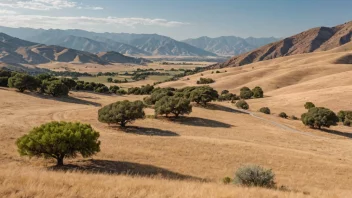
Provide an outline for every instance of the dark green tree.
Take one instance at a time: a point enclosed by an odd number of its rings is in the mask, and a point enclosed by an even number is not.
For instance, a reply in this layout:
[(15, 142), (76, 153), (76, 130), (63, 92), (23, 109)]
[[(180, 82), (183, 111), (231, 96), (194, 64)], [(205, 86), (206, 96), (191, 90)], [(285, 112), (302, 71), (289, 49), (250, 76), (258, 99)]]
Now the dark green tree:
[(123, 127), (125, 127), (127, 123), (130, 123), (137, 119), (141, 119), (145, 117), (144, 108), (145, 107), (142, 101), (137, 101), (131, 102), (127, 100), (123, 100), (125, 101), (119, 101), (115, 103), (106, 106), (102, 108), (98, 111), (98, 120), (101, 122), (111, 124), (118, 124)]
[(48, 80), (44, 80), (42, 83), (42, 88), (44, 92), (45, 93), (51, 95), (55, 97), (64, 96), (68, 96), (69, 90), (67, 86), (60, 80), (51, 80), (53, 81)]
[(242, 89), (241, 87), (240, 94), (240, 98), (243, 99), (249, 99), (253, 96), (253, 92), (247, 87), (243, 87)]
[(252, 90), (253, 94), (253, 97), (256, 98), (263, 98), (264, 96), (264, 92), (261, 87), (258, 86), (256, 87)]
[(304, 106), (306, 110), (307, 108), (309, 110), (311, 108), (315, 107), (314, 103), (310, 102), (306, 102)]
[(288, 116), (285, 112), (281, 112), (279, 115), (279, 117), (287, 119), (288, 117)]
[(109, 90), (111, 94), (112, 93), (117, 93), (117, 92), (120, 88), (117, 86), (110, 86)]
[(208, 86), (201, 86), (203, 87), (198, 87), (191, 92), (190, 96), (190, 100), (199, 104), (201, 103), (202, 105), (206, 106), (207, 103), (213, 101), (217, 100), (218, 96), (219, 96), (217, 91), (212, 88)]
[(260, 108), (259, 112), (261, 112), (265, 114), (270, 114), (271, 112), (269, 108), (267, 107), (263, 107), (261, 108)]
[(111, 83), (112, 81), (113, 83), (113, 78), (109, 77), (108, 79), (107, 77), (107, 82)]
[(316, 128), (320, 129), (322, 127), (328, 127), (328, 128), (332, 125), (337, 125), (337, 123), (339, 120), (339, 119), (334, 112), (329, 109), (322, 107), (313, 107), (309, 109), (307, 113), (302, 114), (301, 119), (304, 124), (311, 127), (312, 128)]
[(64, 78), (60, 79), (62, 83), (63, 83), (67, 86), (69, 90), (71, 90), (77, 85), (76, 81), (72, 80), (74, 79), (68, 78)]
[(20, 92), (24, 92), (25, 90), (34, 91), (40, 86), (40, 82), (32, 76), (26, 74), (20, 73), (16, 73), (12, 78), (11, 76), (8, 80), (8, 85), (9, 87), (18, 89)]
[(192, 111), (192, 105), (190, 104), (190, 100), (186, 99), (182, 97), (174, 96), (165, 96), (155, 103), (155, 114), (158, 115), (166, 115), (166, 117), (171, 113), (175, 115), (175, 117), (178, 117), (179, 115), (190, 114)]
[(54, 158), (57, 160), (57, 166), (62, 166), (64, 158), (76, 158), (78, 153), (84, 157), (88, 157), (100, 151), (100, 141), (98, 141), (99, 133), (94, 130), (90, 125), (78, 123), (62, 122), (51, 122), (35, 128), (30, 131), (29, 134), (23, 136), (16, 141), (19, 153), (23, 156), (35, 157)]
[(248, 103), (244, 100), (240, 100), (236, 102), (236, 107), (242, 109), (248, 110), (249, 108), (249, 107)]

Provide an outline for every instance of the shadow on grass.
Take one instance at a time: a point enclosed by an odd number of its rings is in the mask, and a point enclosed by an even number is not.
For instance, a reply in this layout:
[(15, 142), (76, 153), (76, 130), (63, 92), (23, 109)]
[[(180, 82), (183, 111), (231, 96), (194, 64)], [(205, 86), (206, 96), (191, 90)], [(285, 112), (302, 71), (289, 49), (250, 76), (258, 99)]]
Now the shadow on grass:
[(234, 113), (245, 114), (249, 114), (232, 108), (216, 104), (208, 104), (208, 105), (203, 108), (205, 108), (211, 110), (217, 110), (227, 112)]
[(341, 136), (349, 138), (352, 138), (352, 134), (351, 133), (347, 133), (334, 130), (330, 129), (323, 128), (321, 129), (320, 130), (327, 133)]
[(178, 136), (180, 135), (176, 133), (171, 131), (154, 128), (150, 128), (133, 126), (128, 126), (124, 128), (119, 126), (110, 126), (113, 128), (117, 128), (127, 133), (130, 133), (139, 135), (156, 136)]
[(169, 120), (180, 124), (192, 126), (210, 127), (217, 128), (229, 128), (233, 127), (233, 125), (213, 120), (203, 118), (195, 117), (180, 117), (178, 118), (169, 118)]
[(49, 167), (49, 170), (58, 171), (81, 171), (91, 173), (115, 174), (118, 175), (129, 175), (147, 177), (151, 177), (155, 176), (167, 179), (180, 180), (188, 180), (205, 181), (207, 180), (196, 177), (185, 175), (178, 173), (170, 171), (166, 169), (150, 165), (128, 162), (121, 161), (101, 160), (96, 160), (92, 159), (90, 160), (84, 160), (76, 162), (79, 165), (67, 165), (59, 167), (57, 166)]
[(77, 98), (71, 97), (72, 96), (60, 97), (56, 97), (45, 95), (44, 95), (37, 93), (25, 92), (26, 95), (35, 97), (43, 99), (52, 100), (69, 103), (79, 104), (86, 105), (92, 105), (98, 107), (102, 106), (100, 105), (102, 104), (90, 101)]

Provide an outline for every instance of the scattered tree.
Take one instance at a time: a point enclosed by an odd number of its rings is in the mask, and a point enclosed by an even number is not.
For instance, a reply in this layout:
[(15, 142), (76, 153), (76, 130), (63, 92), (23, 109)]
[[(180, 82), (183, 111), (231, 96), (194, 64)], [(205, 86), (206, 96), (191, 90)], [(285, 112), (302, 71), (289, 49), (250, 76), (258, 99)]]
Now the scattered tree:
[(25, 90), (34, 91), (38, 88), (40, 84), (39, 81), (32, 76), (26, 74), (20, 73), (18, 73), (11, 77), (8, 79), (8, 85), (9, 87), (18, 89), (20, 92), (24, 92)]
[(20, 155), (25, 156), (34, 157), (55, 158), (57, 161), (57, 166), (62, 166), (64, 158), (75, 158), (79, 152), (83, 157), (88, 157), (100, 151), (100, 141), (98, 141), (99, 133), (92, 129), (90, 125), (78, 123), (62, 122), (51, 122), (35, 128), (30, 131), (29, 134), (25, 135), (18, 139), (16, 143), (19, 151)]
[(205, 107), (208, 102), (210, 102), (216, 100), (218, 97), (219, 96), (217, 91), (212, 88), (208, 86), (201, 86), (203, 87), (198, 87), (191, 92), (190, 96), (190, 100), (197, 103), (198, 104), (202, 103)]
[(316, 128), (320, 129), (322, 127), (328, 127), (328, 128), (332, 125), (336, 125), (339, 120), (339, 119), (334, 112), (329, 109), (322, 107), (313, 107), (309, 109), (307, 113), (302, 114), (301, 119), (304, 124), (311, 127), (312, 128)]
[(44, 92), (45, 93), (51, 95), (55, 97), (62, 96), (68, 96), (69, 90), (67, 86), (60, 80), (44, 80), (42, 83), (42, 88)]
[(101, 122), (111, 124), (118, 124), (123, 127), (125, 127), (127, 123), (130, 123), (137, 119), (141, 119), (144, 118), (145, 114), (143, 109), (145, 107), (142, 101), (137, 101), (131, 102), (127, 100), (123, 100), (125, 101), (119, 101), (115, 103), (106, 106), (102, 108), (98, 111), (98, 120)]
[(192, 111), (192, 107), (189, 100), (182, 97), (172, 96), (165, 96), (155, 103), (155, 114), (158, 115), (166, 115), (166, 117), (171, 113), (175, 115), (175, 117), (178, 117), (179, 115), (190, 114)]
[(287, 119), (288, 117), (286, 113), (285, 112), (281, 112), (279, 115), (279, 117)]
[(113, 83), (113, 78), (109, 77), (108, 79), (107, 77), (107, 82), (111, 83), (112, 81)]
[(243, 87), (242, 89), (241, 87), (240, 94), (240, 98), (245, 99), (249, 99), (253, 96), (253, 92), (247, 87)]
[(117, 86), (110, 86), (109, 88), (109, 92), (112, 93), (117, 93), (117, 92), (120, 88)]
[(264, 96), (264, 92), (261, 87), (258, 86), (256, 87), (252, 90), (253, 94), (253, 97), (256, 98), (263, 98)]
[(77, 85), (76, 81), (72, 79), (68, 78), (62, 78), (61, 81), (64, 85), (65, 84), (68, 89), (71, 90)]
[(237, 100), (236, 107), (238, 108), (248, 110), (249, 108), (249, 107), (248, 103), (244, 100), (239, 100), (238, 102)]
[(314, 103), (310, 102), (306, 102), (304, 106), (306, 110), (307, 108), (309, 110), (311, 108), (315, 107)]
[(213, 79), (209, 78), (200, 78), (197, 82), (197, 84), (210, 84), (215, 82)]
[(262, 109), (261, 107), (259, 111), (265, 114), (270, 114), (271, 113), (269, 108), (267, 107), (262, 107)]

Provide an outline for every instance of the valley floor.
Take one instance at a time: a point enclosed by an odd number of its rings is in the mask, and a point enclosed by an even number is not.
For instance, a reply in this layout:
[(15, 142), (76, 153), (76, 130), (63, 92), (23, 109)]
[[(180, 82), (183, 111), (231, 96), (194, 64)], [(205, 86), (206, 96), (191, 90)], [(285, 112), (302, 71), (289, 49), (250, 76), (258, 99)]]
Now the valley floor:
[[(80, 92), (72, 92), (69, 98), (55, 99), (30, 93), (21, 94), (9, 89), (0, 88), (0, 169), (0, 197), (173, 197), (347, 197), (351, 195), (352, 169), (352, 147), (351, 140), (352, 128), (337, 126), (325, 131), (317, 131), (304, 127), (300, 121), (287, 120), (281, 119), (274, 115), (265, 115), (254, 112), (257, 117), (237, 111), (229, 102), (213, 103), (207, 108), (195, 107), (190, 115), (177, 120), (156, 119), (150, 118), (137, 121), (123, 131), (117, 127), (110, 127), (97, 121), (97, 111), (101, 106), (120, 100), (140, 100), (144, 96), (111, 96)], [(91, 124), (101, 135), (101, 152), (89, 159), (79, 158), (65, 161), (68, 171), (50, 169), (54, 164), (51, 160), (21, 158), (16, 149), (15, 142), (17, 138), (27, 133), (31, 128), (52, 120), (77, 121)], [(235, 172), (240, 166), (251, 163), (270, 168), (276, 173), (278, 186), (285, 185), (291, 191), (279, 191), (266, 189), (237, 187), (233, 185), (225, 185), (221, 183), (222, 178), (228, 176), (233, 177)], [(269, 98), (249, 100), (249, 104), (263, 105), (271, 102)], [(145, 111), (149, 116), (154, 113), (150, 108)], [(304, 111), (303, 104), (297, 111)], [(277, 109), (285, 108), (278, 104)]]

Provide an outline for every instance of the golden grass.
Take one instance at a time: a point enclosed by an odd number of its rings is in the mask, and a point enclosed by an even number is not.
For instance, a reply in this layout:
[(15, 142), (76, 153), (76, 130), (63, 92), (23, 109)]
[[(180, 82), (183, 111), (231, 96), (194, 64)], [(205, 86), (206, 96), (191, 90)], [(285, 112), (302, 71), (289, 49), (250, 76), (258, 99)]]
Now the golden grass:
[[(22, 94), (10, 89), (0, 88), (0, 197), (193, 197), (339, 197), (350, 197), (352, 178), (352, 147), (351, 140), (352, 128), (340, 125), (324, 131), (313, 130), (303, 126), (301, 122), (278, 118), (277, 114), (284, 110), (288, 115), (294, 114), (299, 117), (305, 110), (303, 105), (307, 100), (334, 110), (351, 109), (352, 85), (350, 78), (351, 69), (349, 65), (335, 65), (331, 63), (342, 54), (323, 52), (282, 58), (246, 66), (241, 68), (228, 68), (226, 73), (212, 74), (208, 70), (204, 76), (216, 78), (217, 82), (211, 85), (220, 90), (225, 89), (236, 91), (243, 85), (264, 87), (266, 98), (260, 99), (248, 100), (251, 109), (260, 119), (236, 111), (232, 104), (224, 102), (214, 103), (207, 108), (194, 107), (192, 114), (178, 120), (156, 119), (149, 118), (137, 121), (125, 130), (97, 122), (97, 110), (104, 105), (120, 100), (140, 100), (145, 96), (116, 96), (79, 92), (72, 92), (69, 98), (52, 98), (30, 93)], [(51, 160), (21, 158), (17, 153), (15, 143), (16, 139), (34, 127), (53, 120), (78, 121), (91, 124), (101, 135), (101, 152), (89, 159), (66, 159), (68, 172), (47, 170), (55, 163)], [(291, 191), (287, 192), (267, 189), (239, 187), (221, 184), (222, 177), (233, 176), (237, 168), (251, 162), (274, 170), (278, 185), (287, 186)], [(160, 86), (178, 86), (193, 85), (199, 74), (195, 74), (188, 82), (183, 80), (163, 84)], [(274, 115), (267, 115), (256, 112), (262, 106), (269, 106)], [(285, 125), (300, 132), (291, 131), (279, 126), (275, 123)], [(127, 86), (139, 86), (146, 82), (140, 81)], [(146, 109), (147, 115), (153, 115), (153, 110)]]

